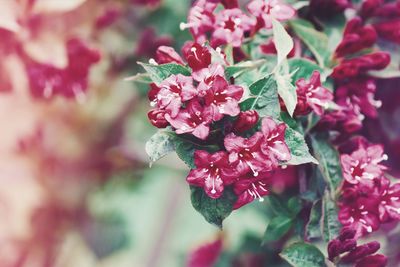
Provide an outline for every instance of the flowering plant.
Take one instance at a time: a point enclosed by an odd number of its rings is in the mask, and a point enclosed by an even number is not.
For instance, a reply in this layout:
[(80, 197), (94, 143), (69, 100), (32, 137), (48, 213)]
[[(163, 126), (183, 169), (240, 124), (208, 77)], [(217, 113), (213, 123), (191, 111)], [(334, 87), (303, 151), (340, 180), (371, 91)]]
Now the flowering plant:
[[(399, 64), (393, 56), (393, 47), (400, 45), (398, 28), (400, 12), (400, 2), (367, 0), (355, 3), (343, 0), (285, 2), (277, 0), (253, 0), (243, 6), (235, 0), (219, 1), (198, 0), (192, 5), (186, 22), (181, 23), (181, 30), (189, 30), (193, 38), (184, 44), (180, 53), (170, 46), (160, 46), (154, 58), (147, 63), (140, 63), (146, 71), (130, 79), (150, 84), (148, 95), (152, 108), (148, 114), (149, 121), (160, 130), (147, 142), (146, 149), (152, 163), (173, 151), (190, 167), (186, 180), (190, 186), (192, 206), (209, 222), (222, 228), (222, 221), (234, 211), (256, 200), (274, 199), (278, 193), (284, 207), (268, 225), (264, 238), (264, 242), (283, 241), (284, 248), (280, 255), (293, 266), (323, 266), (335, 264), (350, 263), (360, 266), (385, 266), (387, 261), (384, 255), (374, 254), (379, 248), (379, 243), (375, 242), (357, 246), (356, 240), (400, 219), (400, 185), (388, 178), (385, 162), (388, 158), (382, 145), (369, 142), (362, 134), (363, 119), (377, 117), (377, 109), (383, 104), (374, 97), (378, 81), (387, 78), (400, 77)], [(295, 186), (286, 183), (279, 193), (273, 185), (281, 179), (283, 173), (294, 167), (298, 181)], [(300, 242), (284, 245), (293, 229), (298, 233)], [(315, 244), (322, 238), (328, 253), (327, 258)]]

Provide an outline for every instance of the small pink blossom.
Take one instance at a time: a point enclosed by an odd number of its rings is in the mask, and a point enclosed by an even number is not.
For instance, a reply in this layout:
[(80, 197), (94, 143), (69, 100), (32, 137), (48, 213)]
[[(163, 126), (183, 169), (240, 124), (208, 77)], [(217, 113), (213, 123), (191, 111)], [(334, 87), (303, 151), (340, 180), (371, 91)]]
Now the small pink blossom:
[(210, 107), (204, 107), (195, 99), (190, 101), (185, 109), (181, 109), (175, 117), (173, 117), (169, 114), (165, 114), (165, 119), (177, 130), (175, 131), (177, 134), (192, 133), (196, 137), (203, 140), (207, 138), (209, 134), (209, 125), (212, 119), (212, 111)]
[(216, 16), (216, 21), (214, 27), (214, 31), (212, 35), (212, 41), (213, 47), (225, 44), (230, 44), (234, 47), (238, 47), (242, 44), (244, 37), (245, 32), (250, 31), (255, 24), (255, 20), (249, 17), (245, 14), (238, 8), (232, 9), (226, 9), (219, 12)]
[(235, 116), (239, 114), (240, 110), (238, 102), (241, 98), (243, 94), (243, 88), (239, 86), (235, 85), (229, 85), (225, 78), (220, 76), (216, 76), (210, 88), (204, 92), (199, 92), (199, 94), (204, 96), (205, 105), (211, 107), (213, 113), (212, 117), (215, 122), (222, 119), (224, 114), (232, 116)]
[(224, 145), (226, 149), (229, 153), (229, 161), (232, 165), (237, 171), (241, 175), (245, 175), (248, 173), (252, 173), (253, 176), (256, 177), (260, 175), (260, 173), (267, 172), (273, 170), (273, 164), (269, 156), (265, 155), (261, 150), (261, 143), (263, 139), (263, 134), (257, 131), (252, 137), (248, 138), (244, 138), (236, 135), (232, 133), (226, 136), (224, 140)]
[(379, 162), (387, 159), (387, 155), (384, 154), (383, 147), (380, 145), (373, 145), (365, 146), (361, 145), (358, 149), (349, 155), (345, 154), (341, 155), (341, 163), (343, 171), (343, 175), (346, 181), (352, 184), (363, 183), (370, 183), (373, 179), (381, 177), (386, 167)]
[(296, 13), (295, 9), (289, 5), (283, 3), (279, 0), (254, 0), (249, 3), (247, 7), (250, 13), (256, 17), (262, 22), (262, 26), (268, 29), (272, 28), (272, 19), (275, 19), (279, 21), (285, 21), (294, 17)]
[(232, 127), (232, 129), (235, 133), (239, 133), (244, 132), (251, 129), (252, 128), (256, 125), (259, 119), (259, 116), (256, 110), (249, 110), (247, 111), (240, 112), (237, 118)]
[(284, 123), (277, 124), (272, 118), (266, 117), (262, 120), (261, 128), (264, 138), (261, 144), (261, 150), (264, 154), (269, 156), (269, 158), (273, 161), (276, 166), (278, 165), (279, 161), (286, 161), (290, 160), (291, 156), (289, 148), (285, 142), (285, 138), (286, 124)]
[(155, 61), (159, 64), (174, 63), (182, 65), (184, 65), (183, 59), (181, 57), (175, 50), (175, 49), (169, 46), (161, 46), (157, 48), (155, 57)]
[(229, 164), (228, 160), (228, 156), (226, 152), (221, 151), (211, 154), (205, 151), (201, 150), (196, 150), (194, 156), (194, 162), (196, 166), (196, 169), (191, 170), (186, 179), (189, 184), (196, 186), (203, 187), (205, 191), (208, 196), (215, 199), (220, 197), (222, 194), (225, 186), (231, 184), (234, 180), (236, 178), (236, 174)]
[(295, 114), (300, 115), (306, 115), (312, 110), (318, 115), (322, 115), (327, 107), (329, 103), (333, 101), (333, 94), (327, 89), (322, 86), (320, 78), (320, 74), (318, 71), (314, 71), (309, 81), (307, 81), (303, 78), (298, 80), (296, 83), (297, 89), (298, 103), (295, 110)]
[(183, 102), (187, 101), (193, 98), (197, 95), (197, 90), (193, 85), (193, 81), (192, 77), (185, 76), (180, 74), (176, 75), (172, 75), (168, 78), (159, 84), (160, 89), (157, 95), (157, 105), (159, 108), (167, 110), (172, 118), (176, 117), (181, 107)]
[(259, 177), (255, 177), (251, 175), (249, 176), (241, 177), (234, 185), (234, 192), (238, 197), (235, 203), (233, 209), (237, 209), (257, 199), (261, 202), (265, 201), (263, 197), (269, 194), (268, 181), (270, 177), (270, 173), (262, 173)]

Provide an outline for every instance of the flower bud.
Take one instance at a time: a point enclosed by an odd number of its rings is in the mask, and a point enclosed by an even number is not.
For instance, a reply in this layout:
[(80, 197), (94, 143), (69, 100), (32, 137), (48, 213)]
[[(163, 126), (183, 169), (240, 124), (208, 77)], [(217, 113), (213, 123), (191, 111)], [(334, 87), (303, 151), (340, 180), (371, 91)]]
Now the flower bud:
[(176, 52), (174, 48), (167, 46), (161, 46), (157, 48), (156, 53), (155, 59), (158, 64), (175, 63), (183, 65), (184, 63), (182, 59), (178, 53)]
[(164, 128), (168, 126), (169, 124), (165, 118), (165, 111), (163, 110), (153, 109), (148, 113), (148, 117), (150, 121), (155, 127), (160, 128)]
[(237, 133), (240, 133), (248, 130), (252, 128), (258, 121), (259, 117), (258, 113), (254, 110), (247, 110), (249, 111), (240, 112), (240, 113), (233, 126), (233, 131)]
[(368, 256), (357, 262), (358, 263), (354, 266), (357, 267), (383, 267), (387, 265), (387, 257), (381, 254), (378, 254), (374, 255)]

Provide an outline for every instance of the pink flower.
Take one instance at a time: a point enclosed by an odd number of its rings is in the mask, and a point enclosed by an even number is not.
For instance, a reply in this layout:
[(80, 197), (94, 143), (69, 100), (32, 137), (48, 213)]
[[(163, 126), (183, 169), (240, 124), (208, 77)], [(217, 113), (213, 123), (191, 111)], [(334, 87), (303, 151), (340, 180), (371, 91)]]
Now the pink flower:
[(253, 110), (247, 110), (249, 111), (240, 112), (237, 119), (236, 120), (233, 125), (232, 130), (237, 133), (245, 132), (245, 131), (249, 130), (254, 127), (257, 123), (259, 118), (257, 111)]
[(184, 65), (183, 59), (181, 57), (175, 50), (175, 49), (169, 46), (161, 46), (157, 48), (155, 57), (155, 61), (159, 64), (174, 63), (182, 65)]
[(190, 68), (194, 71), (198, 71), (202, 69), (207, 68), (211, 63), (211, 54), (208, 48), (201, 45), (197, 43), (193, 43), (188, 51), (185, 51), (184, 54)]
[(242, 43), (244, 38), (244, 33), (251, 30), (255, 24), (255, 20), (249, 17), (245, 14), (238, 8), (232, 9), (226, 9), (219, 12), (216, 16), (216, 21), (214, 27), (214, 31), (212, 35), (212, 46), (214, 47), (225, 44), (230, 44), (235, 47), (239, 47)]
[(379, 215), (381, 222), (387, 222), (391, 220), (400, 220), (400, 184), (398, 183), (390, 186), (390, 181), (385, 178), (381, 178), (379, 191), (380, 191)]
[(212, 117), (215, 122), (223, 118), (223, 114), (234, 116), (238, 115), (240, 111), (239, 107), (238, 102), (241, 98), (243, 94), (243, 88), (239, 86), (235, 85), (229, 85), (225, 78), (220, 76), (216, 76), (210, 88), (204, 92), (199, 91), (199, 94), (204, 96), (205, 105), (212, 107), (213, 113)]
[(250, 13), (256, 17), (261, 21), (261, 25), (268, 29), (272, 28), (272, 20), (273, 18), (279, 21), (285, 21), (295, 16), (296, 12), (294, 8), (289, 5), (287, 5), (278, 0), (254, 0), (249, 3), (247, 7)]
[(372, 232), (378, 230), (380, 226), (380, 222), (378, 213), (377, 208), (379, 204), (379, 199), (375, 197), (368, 196), (362, 195), (360, 197), (358, 192), (353, 192), (358, 190), (358, 188), (350, 188), (351, 193), (348, 192), (344, 193), (352, 197), (343, 197), (339, 204), (339, 208), (338, 219), (344, 226), (348, 226), (357, 231), (356, 238)]
[(216, 3), (220, 3), (227, 9), (238, 8), (239, 6), (238, 0), (207, 0), (210, 2)]
[(317, 115), (321, 115), (324, 113), (324, 109), (327, 108), (328, 104), (333, 101), (333, 94), (327, 89), (322, 86), (320, 79), (320, 74), (318, 71), (314, 71), (308, 83), (304, 78), (300, 79), (296, 82), (298, 99), (298, 103), (295, 110), (295, 115), (307, 115), (312, 109)]
[(199, 102), (195, 99), (190, 101), (185, 109), (180, 110), (177, 116), (173, 117), (169, 114), (165, 114), (165, 119), (177, 130), (175, 131), (177, 134), (192, 133), (196, 137), (203, 140), (207, 138), (209, 134), (209, 125), (212, 119), (212, 112), (211, 108), (201, 106)]
[(291, 156), (289, 148), (285, 142), (285, 138), (286, 124), (284, 123), (277, 124), (272, 118), (266, 117), (262, 120), (261, 128), (264, 138), (261, 144), (261, 151), (271, 159), (277, 167), (279, 161), (286, 161), (290, 160)]
[(209, 154), (208, 152), (201, 150), (196, 150), (194, 156), (194, 162), (197, 168), (190, 171), (186, 179), (189, 184), (196, 186), (203, 187), (206, 194), (210, 197), (215, 199), (220, 197), (222, 194), (225, 186), (231, 184), (236, 177), (236, 173), (229, 164), (228, 160), (228, 156), (226, 152), (220, 151), (213, 154)]
[(270, 177), (270, 173), (263, 172), (259, 177), (249, 176), (241, 177), (234, 185), (234, 192), (238, 197), (235, 203), (233, 209), (237, 209), (253, 201), (258, 198), (260, 202), (264, 201), (263, 196), (268, 195), (269, 193), (268, 184), (268, 180)]
[(383, 147), (382, 145), (373, 145), (365, 146), (361, 145), (358, 149), (349, 155), (345, 154), (341, 155), (341, 163), (343, 171), (343, 175), (347, 182), (352, 184), (363, 183), (370, 183), (373, 179), (381, 177), (386, 167), (380, 164), (380, 162), (387, 159), (387, 155), (384, 154)]
[(197, 0), (191, 8), (189, 12), (188, 19), (188, 23), (181, 23), (180, 27), (182, 31), (183, 29), (189, 28), (196, 42), (202, 44), (207, 40), (206, 33), (212, 31), (214, 27), (215, 18), (213, 13), (218, 4), (212, 3), (206, 0)]
[(187, 262), (185, 266), (188, 267), (211, 267), (215, 266), (215, 265), (222, 253), (223, 249), (223, 242), (222, 237), (220, 237), (214, 241), (202, 245), (191, 251), (190, 252), (187, 258)]
[(349, 82), (341, 85), (337, 88), (335, 93), (337, 100), (337, 104), (341, 106), (350, 106), (355, 112), (362, 113), (369, 117), (373, 118), (377, 116), (376, 108), (380, 107), (382, 103), (374, 99), (376, 89), (376, 85), (375, 80), (362, 78), (360, 79), (353, 79)]
[(363, 26), (363, 23), (360, 17), (356, 17), (347, 22), (344, 32), (344, 36), (341, 42), (336, 49), (335, 53), (337, 57), (340, 57), (357, 52), (365, 48), (371, 47), (376, 42), (377, 36), (375, 29), (369, 25)]
[(157, 95), (157, 104), (159, 108), (167, 110), (172, 118), (176, 117), (181, 107), (183, 102), (187, 101), (193, 98), (197, 95), (197, 91), (193, 84), (193, 78), (179, 74), (177, 75), (172, 75), (161, 83), (160, 83), (159, 87), (161, 88)]
[(213, 64), (207, 68), (204, 68), (198, 71), (193, 72), (192, 75), (193, 79), (199, 82), (198, 89), (199, 91), (204, 93), (205, 92), (211, 87), (216, 77), (221, 76), (219, 77), (224, 77), (224, 68), (222, 65), (218, 64)]
[(231, 164), (237, 171), (241, 175), (245, 175), (250, 172), (251, 172), (254, 177), (257, 177), (260, 173), (272, 171), (273, 165), (271, 159), (261, 151), (261, 147), (260, 146), (263, 139), (263, 135), (259, 132), (256, 132), (253, 136), (249, 138), (245, 138), (238, 136), (232, 133), (226, 136), (224, 140), (224, 145), (226, 149), (229, 153), (229, 161)]

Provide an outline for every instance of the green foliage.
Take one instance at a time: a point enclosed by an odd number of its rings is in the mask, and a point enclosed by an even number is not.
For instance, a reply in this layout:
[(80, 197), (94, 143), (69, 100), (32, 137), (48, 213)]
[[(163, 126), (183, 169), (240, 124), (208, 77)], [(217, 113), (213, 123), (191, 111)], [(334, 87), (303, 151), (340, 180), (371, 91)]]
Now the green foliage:
[(286, 31), (282, 24), (277, 21), (278, 20), (272, 19), (273, 31), (274, 40), (275, 46), (277, 50), (277, 54), (278, 58), (277, 63), (278, 66), (284, 62), (285, 61), (286, 61), (287, 56), (293, 48), (295, 46), (291, 37)]
[(318, 164), (318, 161), (310, 154), (309, 149), (307, 145), (303, 135), (289, 127), (287, 127), (285, 134), (285, 140), (290, 150), (292, 158), (285, 164), (292, 165), (299, 165), (307, 163), (311, 163)]
[(269, 223), (266, 230), (264, 235), (263, 242), (267, 242), (279, 240), (281, 238), (289, 231), (293, 224), (294, 220), (293, 218), (284, 215), (280, 215), (273, 218), (272, 219)]
[(167, 64), (156, 65), (139, 62), (138, 62), (147, 72), (150, 76), (152, 81), (156, 83), (160, 83), (161, 82), (172, 75), (175, 74), (175, 75), (180, 74), (187, 76), (188, 76), (192, 75), (189, 69), (181, 65), (171, 63)]
[(222, 196), (217, 199), (213, 199), (207, 196), (204, 191), (203, 188), (191, 186), (191, 199), (193, 207), (201, 214), (202, 214), (206, 221), (219, 227), (222, 228), (222, 223), (225, 218), (230, 215), (233, 209), (233, 205), (237, 198), (233, 191), (229, 188), (225, 188)]
[(311, 244), (300, 242), (291, 245), (283, 250), (279, 255), (284, 259), (290, 264), (295, 267), (322, 267), (326, 266), (325, 260), (325, 256), (323, 254), (318, 248)]
[[(297, 97), (296, 88), (292, 83), (292, 78), (288, 71), (288, 66), (279, 66), (275, 73), (275, 77), (279, 96), (281, 97), (290, 116), (293, 116), (297, 103)], [(287, 61), (283, 63), (287, 65)]]
[(311, 240), (316, 239), (321, 237), (321, 227), (322, 207), (322, 200), (318, 200), (314, 202), (312, 207), (311, 210), (308, 222), (307, 222), (305, 231), (305, 235), (308, 240)]
[(270, 116), (278, 119), (280, 112), (280, 108), (279, 101), (277, 93), (277, 86), (274, 80), (272, 75), (270, 75), (265, 78), (259, 80), (251, 85), (249, 89), (253, 97), (246, 100), (241, 103), (241, 110), (249, 110), (253, 109), (257, 111), (260, 116)]
[(288, 60), (289, 68), (291, 73), (293, 73), (292, 77), (291, 78), (294, 83), (298, 80), (302, 78), (306, 79), (307, 80), (310, 78), (313, 71), (318, 71), (323, 74), (323, 68), (322, 68), (312, 61), (304, 58), (294, 58)]
[(323, 236), (325, 241), (328, 242), (333, 239), (337, 237), (342, 226), (338, 220), (338, 210), (336, 204), (330, 197), (328, 193), (329, 192), (326, 192), (323, 199), (323, 228), (322, 226), (323, 232)]
[(169, 132), (165, 130), (160, 130), (152, 136), (147, 142), (145, 146), (146, 153), (147, 153), (150, 159), (151, 163), (156, 161), (167, 155), (169, 153), (175, 150), (174, 141), (173, 135)]
[(314, 152), (315, 157), (319, 160), (319, 167), (324, 179), (325, 180), (332, 195), (334, 195), (336, 191), (342, 180), (342, 172), (338, 153), (336, 149), (327, 141), (321, 137), (317, 136), (312, 139), (312, 144)]
[(312, 24), (306, 21), (299, 19), (290, 21), (290, 25), (293, 30), (298, 37), (302, 40), (314, 55), (319, 65), (323, 68), (328, 65), (329, 57), (330, 53), (328, 49), (328, 38), (326, 34), (322, 32), (315, 30)]

